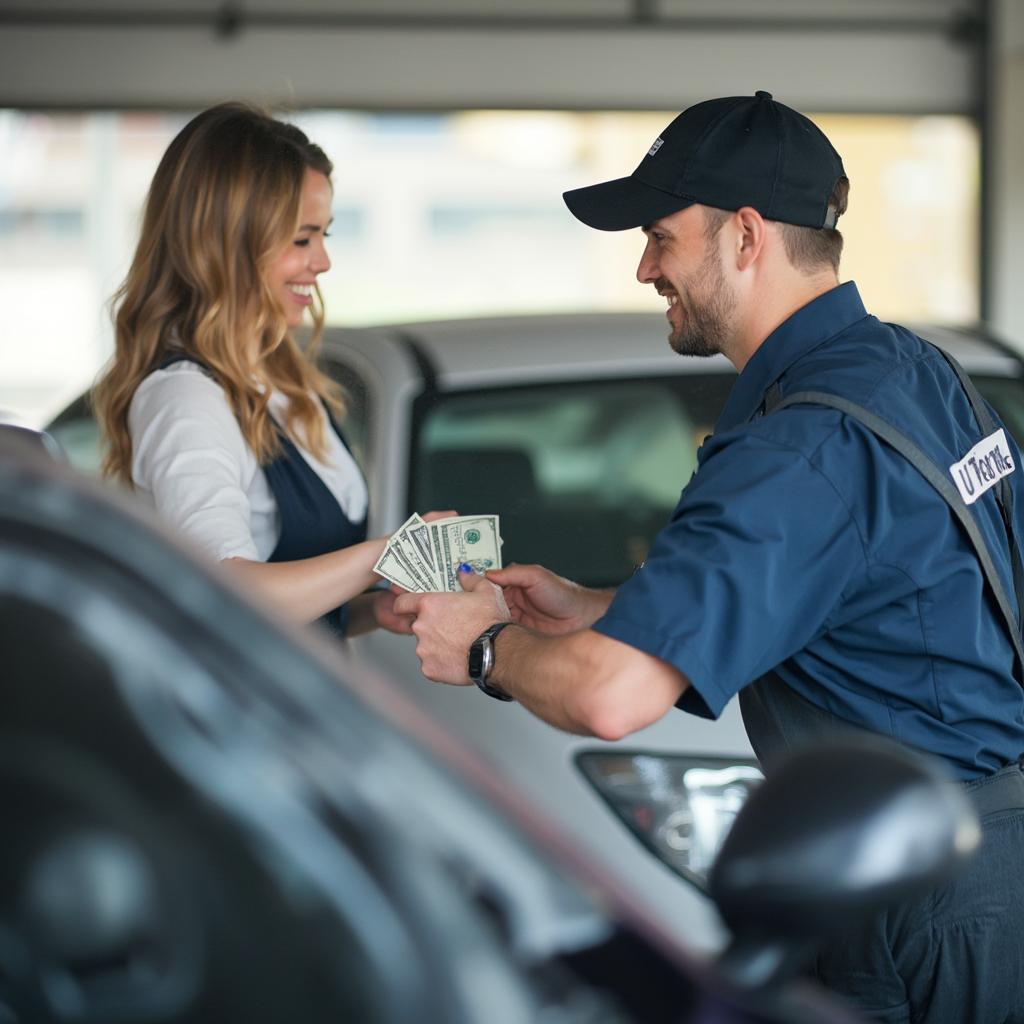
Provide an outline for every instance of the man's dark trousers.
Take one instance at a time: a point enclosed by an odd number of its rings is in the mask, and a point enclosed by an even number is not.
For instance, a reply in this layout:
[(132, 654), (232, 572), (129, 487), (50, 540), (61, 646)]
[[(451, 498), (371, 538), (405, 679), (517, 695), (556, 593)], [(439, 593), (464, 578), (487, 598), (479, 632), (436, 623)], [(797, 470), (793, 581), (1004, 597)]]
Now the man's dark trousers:
[(964, 785), (982, 816), (982, 843), (966, 870), (921, 900), (889, 910), (853, 933), (846, 933), (819, 954), (817, 972), (820, 981), (855, 1005), (867, 1020), (896, 1024), (1024, 1024), (1024, 805), (1005, 807), (1005, 801), (985, 801), (998, 785), (1005, 791), (1007, 782), (1024, 792), (1024, 776), (1015, 764), (990, 777)]

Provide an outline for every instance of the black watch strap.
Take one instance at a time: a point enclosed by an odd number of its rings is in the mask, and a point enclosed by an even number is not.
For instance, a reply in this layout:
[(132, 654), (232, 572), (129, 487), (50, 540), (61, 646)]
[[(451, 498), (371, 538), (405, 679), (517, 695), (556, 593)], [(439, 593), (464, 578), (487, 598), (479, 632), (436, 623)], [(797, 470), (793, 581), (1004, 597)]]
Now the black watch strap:
[(494, 624), (486, 629), (470, 646), (468, 657), (468, 674), (482, 692), (495, 699), (503, 701), (513, 701), (512, 697), (499, 687), (489, 684), (487, 680), (495, 663), (494, 646), (495, 638), (505, 627), (511, 625), (511, 621), (502, 621)]

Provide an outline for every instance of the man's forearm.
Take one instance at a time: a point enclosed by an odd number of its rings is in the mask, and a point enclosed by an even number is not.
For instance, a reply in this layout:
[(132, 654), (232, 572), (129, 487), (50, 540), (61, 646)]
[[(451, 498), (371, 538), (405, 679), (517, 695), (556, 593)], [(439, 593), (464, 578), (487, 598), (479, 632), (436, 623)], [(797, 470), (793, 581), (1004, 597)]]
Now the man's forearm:
[[(404, 593), (395, 598), (393, 613), (415, 619), (411, 628), (417, 639), (416, 652), (427, 679), (458, 686), (471, 686), (478, 668), (470, 669), (469, 654), (475, 641), (495, 623), (508, 623), (493, 640), (494, 659), (486, 682), (503, 690), (548, 723), (571, 733), (615, 739), (649, 725), (670, 710), (688, 684), (679, 670), (667, 662), (589, 628), (565, 629), (566, 624), (585, 616), (601, 614), (611, 600), (612, 592), (586, 591), (538, 567), (510, 567), (493, 573), (493, 581), (470, 573), (462, 577), (462, 594)], [(530, 618), (542, 624), (536, 630), (530, 625)]]
[(546, 636), (520, 626), (514, 625), (502, 631), (495, 640), (495, 666), (489, 680), (506, 692), (538, 717), (564, 731), (579, 735), (593, 735), (585, 716), (576, 707), (572, 695), (580, 693), (586, 675), (586, 660), (581, 661), (573, 656), (573, 649), (579, 646), (574, 634), (559, 636)]
[(543, 720), (567, 732), (614, 740), (644, 727), (666, 714), (689, 683), (675, 668), (632, 647), (589, 630), (551, 638), (513, 624), (501, 632), (495, 642), (495, 666), (489, 680)]

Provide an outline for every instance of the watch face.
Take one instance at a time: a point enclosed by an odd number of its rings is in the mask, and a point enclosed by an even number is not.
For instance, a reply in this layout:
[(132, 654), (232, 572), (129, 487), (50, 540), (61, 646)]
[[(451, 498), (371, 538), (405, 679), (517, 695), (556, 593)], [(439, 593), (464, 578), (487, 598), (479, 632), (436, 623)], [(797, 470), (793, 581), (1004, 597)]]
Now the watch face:
[(477, 638), (470, 647), (468, 659), (468, 673), (471, 679), (475, 680), (479, 680), (482, 676), (484, 660), (484, 646), (488, 641), (484, 638)]
[(493, 625), (474, 641), (469, 650), (467, 671), (470, 677), (485, 694), (497, 700), (510, 702), (514, 699), (500, 688), (488, 685), (486, 678), (493, 666), (494, 657), (493, 638), (509, 623), (505, 622)]

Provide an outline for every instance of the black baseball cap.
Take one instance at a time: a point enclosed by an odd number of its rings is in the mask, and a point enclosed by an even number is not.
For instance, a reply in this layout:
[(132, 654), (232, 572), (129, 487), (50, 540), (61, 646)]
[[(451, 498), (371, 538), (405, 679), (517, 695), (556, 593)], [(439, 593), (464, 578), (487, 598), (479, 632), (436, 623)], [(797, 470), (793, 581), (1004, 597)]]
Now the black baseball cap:
[(842, 160), (820, 129), (804, 115), (774, 100), (769, 92), (759, 91), (752, 97), (731, 97), (708, 100), (687, 108), (668, 125), (630, 176), (566, 192), (562, 196), (573, 215), (592, 228), (613, 231), (644, 226), (696, 203), (728, 210), (751, 206), (767, 219), (817, 228), (834, 227), (839, 213), (828, 204), (837, 181), (845, 175)]

